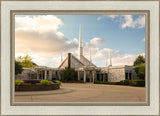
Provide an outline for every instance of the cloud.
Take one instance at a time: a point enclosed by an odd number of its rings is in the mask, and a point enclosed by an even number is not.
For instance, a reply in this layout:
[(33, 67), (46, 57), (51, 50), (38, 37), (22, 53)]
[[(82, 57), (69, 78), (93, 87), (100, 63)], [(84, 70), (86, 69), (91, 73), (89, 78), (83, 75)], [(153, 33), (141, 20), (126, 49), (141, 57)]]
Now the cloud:
[(123, 19), (121, 27), (124, 28), (128, 27), (135, 28), (144, 28), (145, 26), (145, 16), (140, 16), (134, 20), (132, 16), (133, 15), (123, 15)]
[(141, 16), (143, 15), (138, 16), (137, 18), (133, 18), (133, 15), (104, 15), (102, 16), (97, 18), (98, 21), (104, 18), (111, 18), (113, 22), (114, 21), (119, 22), (122, 29), (129, 27), (130, 28), (144, 28), (145, 26), (145, 15)]
[(114, 19), (119, 16), (117, 15), (104, 15), (110, 18)]
[(96, 37), (92, 38), (94, 39), (91, 39), (89, 43), (87, 42), (86, 41), (85, 46), (92, 47), (98, 47), (102, 46), (106, 44), (106, 41), (100, 38)]
[(107, 17), (112, 19), (112, 20), (118, 17), (120, 15), (102, 15), (103, 16), (99, 16), (97, 19), (98, 21), (104, 18), (108, 18)]
[(145, 42), (145, 38), (144, 39), (143, 37), (142, 42)]
[(97, 20), (101, 20), (102, 18), (103, 17), (98, 17)]
[(53, 31), (53, 32), (57, 31), (58, 28), (63, 25), (62, 21), (60, 21), (62, 20), (53, 15), (34, 15), (33, 17), (29, 16), (26, 16), (22, 17), (18, 15), (15, 18), (15, 22), (16, 26), (18, 29), (29, 30), (35, 30), (39, 32), (48, 32)]
[(40, 15), (32, 17), (27, 16), (23, 17), (16, 17), (16, 28), (17, 26), (15, 33), (16, 51), (16, 53), (30, 52), (37, 53), (50, 53), (55, 54), (62, 51), (68, 51), (71, 49), (73, 49), (78, 46), (78, 40), (74, 39), (73, 41), (68, 39), (62, 32), (57, 31), (60, 26), (63, 25), (62, 21), (55, 16), (51, 15), (39, 16)]
[(114, 66), (119, 65), (133, 65), (133, 63), (135, 60), (139, 55), (143, 55), (145, 58), (145, 53), (140, 53), (142, 54), (124, 54), (120, 57), (114, 57), (112, 60), (113, 65), (116, 65)]
[[(70, 52), (76, 56), (78, 55), (78, 38), (68, 39), (62, 32), (58, 31), (59, 28), (64, 25), (62, 21), (60, 19), (53, 15), (37, 15), (35, 16), (27, 16), (19, 17), (21, 16), (16, 16), (15, 25), (16, 23), (15, 36), (15, 47), (16, 57), (21, 56), (28, 54), (33, 58), (33, 61), (39, 65), (53, 67), (57, 67), (60, 65), (61, 61), (61, 52), (63, 52), (63, 58), (64, 60), (67, 56), (68, 52)], [(94, 62), (97, 66), (105, 66), (105, 60), (109, 58), (109, 52), (111, 52), (113, 63), (114, 65), (123, 64), (129, 64), (133, 63), (134, 59), (136, 56), (135, 55), (127, 54), (123, 54), (118, 50), (113, 50), (109, 48), (104, 48), (104, 47), (107, 43), (105, 40), (99, 37), (95, 37), (90, 39), (90, 41), (82, 43), (84, 44), (83, 50), (84, 56), (88, 58), (89, 60), (90, 55), (90, 51), (91, 49), (93, 63)], [(115, 19), (113, 18), (118, 18), (118, 16), (114, 16), (110, 15), (109, 17)], [(135, 22), (139, 24), (140, 24), (141, 20), (140, 19)], [(131, 25), (130, 23), (127, 25)], [(132, 22), (134, 22), (133, 19)]]

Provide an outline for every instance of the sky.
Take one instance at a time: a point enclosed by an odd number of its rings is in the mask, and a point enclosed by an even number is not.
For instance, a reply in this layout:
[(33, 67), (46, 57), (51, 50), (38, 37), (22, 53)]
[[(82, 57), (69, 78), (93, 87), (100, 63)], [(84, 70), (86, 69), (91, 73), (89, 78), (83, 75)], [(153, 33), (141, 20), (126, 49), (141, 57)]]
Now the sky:
[(37, 64), (41, 66), (45, 66), (57, 68), (61, 63), (61, 55), (64, 61), (65, 57), (66, 58), (68, 53), (72, 53), (76, 58), (78, 55), (79, 28), (81, 24), (81, 33), (83, 45), (83, 54), (86, 58), (90, 59), (90, 50), (91, 54), (92, 63), (99, 67), (106, 67), (106, 61), (109, 66), (109, 52), (111, 53), (112, 65), (132, 65), (135, 59), (139, 55), (145, 56), (145, 15), (15, 15), (15, 57), (21, 56), (25, 56), (27, 54), (32, 57), (33, 61)]

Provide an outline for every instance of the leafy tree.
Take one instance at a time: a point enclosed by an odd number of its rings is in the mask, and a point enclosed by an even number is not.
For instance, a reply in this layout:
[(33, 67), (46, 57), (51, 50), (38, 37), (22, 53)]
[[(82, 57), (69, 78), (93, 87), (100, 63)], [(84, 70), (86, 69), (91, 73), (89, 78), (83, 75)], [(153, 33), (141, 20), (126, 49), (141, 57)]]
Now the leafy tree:
[(17, 60), (20, 62), (21, 62), (22, 66), (28, 68), (34, 68), (36, 64), (33, 62), (32, 63), (32, 59), (27, 53), (27, 55), (23, 57), (19, 56)]
[(65, 68), (61, 73), (62, 81), (73, 81), (77, 80), (77, 74), (75, 70), (71, 68)]
[(145, 63), (141, 63), (143, 64), (137, 65), (135, 67), (135, 72), (136, 72), (138, 77), (141, 79), (145, 79)]
[(139, 65), (143, 63), (145, 63), (145, 58), (141, 55), (139, 55), (135, 60), (133, 65), (135, 65), (133, 66)]
[(19, 62), (15, 60), (15, 75), (20, 74), (21, 74), (23, 70), (23, 66), (22, 66), (21, 62)]

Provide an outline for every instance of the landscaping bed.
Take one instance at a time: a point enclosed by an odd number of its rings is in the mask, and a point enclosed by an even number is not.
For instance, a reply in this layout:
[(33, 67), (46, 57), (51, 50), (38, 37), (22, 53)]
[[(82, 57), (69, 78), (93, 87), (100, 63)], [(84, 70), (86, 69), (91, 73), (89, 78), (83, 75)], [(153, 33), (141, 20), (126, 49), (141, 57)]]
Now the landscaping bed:
[(84, 83), (84, 81), (61, 81), (64, 83)]
[(21, 85), (17, 88), (15, 88), (15, 91), (40, 91), (51, 90), (55, 90), (60, 88), (60, 87), (59, 83), (55, 83), (48, 85), (43, 85), (39, 83), (35, 84), (25, 83)]
[(44, 80), (15, 80), (15, 91), (39, 91), (50, 90), (54, 90), (59, 89), (61, 85), (61, 81), (56, 80), (53, 82), (54, 81)]
[(144, 87), (145, 85), (145, 81), (143, 80), (123, 80), (119, 82), (108, 82), (98, 81), (94, 81), (94, 84), (105, 84), (118, 85), (124, 85), (135, 86)]

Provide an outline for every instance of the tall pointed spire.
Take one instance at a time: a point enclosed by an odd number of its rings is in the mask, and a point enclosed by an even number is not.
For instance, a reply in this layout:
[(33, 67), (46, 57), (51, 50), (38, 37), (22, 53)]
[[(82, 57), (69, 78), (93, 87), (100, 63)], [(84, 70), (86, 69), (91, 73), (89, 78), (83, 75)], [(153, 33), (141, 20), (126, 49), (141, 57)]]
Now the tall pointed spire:
[(92, 62), (91, 53), (91, 47), (90, 50), (90, 62)]
[(107, 66), (107, 53), (106, 55), (106, 68)]
[(63, 61), (63, 55), (61, 51), (61, 64)]
[(81, 32), (81, 26), (80, 24), (79, 33), (79, 55), (78, 53), (79, 57), (80, 61), (81, 60), (81, 56), (83, 56), (83, 49), (82, 45)]
[(112, 65), (111, 54), (111, 49), (109, 52), (110, 64), (111, 67)]

